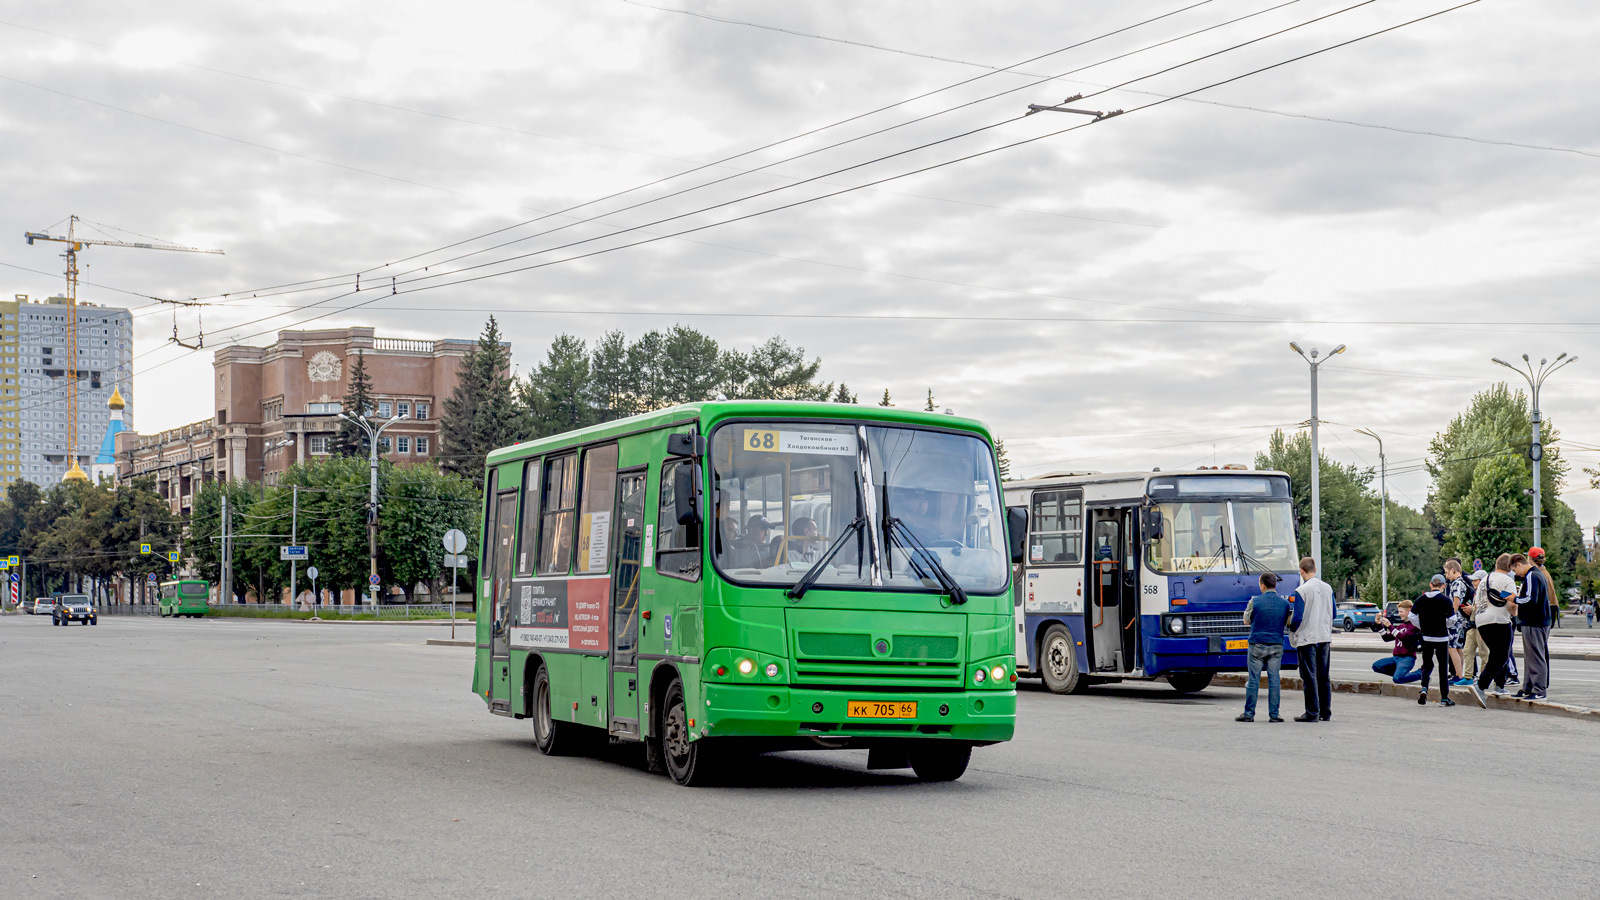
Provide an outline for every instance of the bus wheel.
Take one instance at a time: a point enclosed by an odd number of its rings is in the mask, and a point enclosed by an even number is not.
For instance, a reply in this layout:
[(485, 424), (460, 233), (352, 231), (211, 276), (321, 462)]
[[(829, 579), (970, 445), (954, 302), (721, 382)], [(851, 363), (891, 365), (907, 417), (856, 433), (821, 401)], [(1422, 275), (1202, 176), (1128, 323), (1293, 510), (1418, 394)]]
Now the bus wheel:
[(1214, 672), (1179, 672), (1167, 676), (1168, 684), (1176, 691), (1183, 694), (1196, 693), (1205, 689), (1213, 681)]
[(691, 741), (685, 702), (681, 682), (675, 681), (668, 687), (665, 698), (661, 740), (665, 765), (669, 777), (678, 785), (696, 787), (711, 784), (716, 764), (708, 740)]
[(568, 754), (576, 742), (575, 725), (571, 723), (555, 720), (551, 712), (551, 690), (547, 668), (541, 663), (536, 673), (532, 690), (533, 697), (532, 714), (535, 741), (539, 750), (546, 755), (556, 756)]
[(1040, 646), (1040, 668), (1043, 682), (1050, 691), (1060, 694), (1079, 693), (1087, 686), (1086, 680), (1080, 677), (1074, 643), (1067, 628), (1060, 624), (1053, 624), (1047, 629)]
[(929, 740), (923, 745), (906, 751), (910, 765), (921, 782), (945, 782), (957, 780), (963, 775), (969, 764), (972, 750), (971, 745), (963, 743), (949, 743)]

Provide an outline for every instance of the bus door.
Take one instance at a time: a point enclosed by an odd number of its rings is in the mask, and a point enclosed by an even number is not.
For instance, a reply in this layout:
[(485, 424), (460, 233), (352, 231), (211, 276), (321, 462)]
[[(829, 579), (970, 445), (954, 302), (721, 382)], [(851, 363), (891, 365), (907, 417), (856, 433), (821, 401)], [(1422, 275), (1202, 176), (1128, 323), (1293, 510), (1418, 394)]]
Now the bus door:
[(638, 660), (640, 579), (643, 544), (646, 475), (644, 471), (619, 474), (618, 479), (611, 583), (612, 637), (610, 660), (611, 700), (609, 720), (611, 735), (637, 740), (641, 735), (638, 678)]
[(1093, 644), (1093, 670), (1131, 673), (1138, 665), (1138, 633), (1139, 627), (1137, 558), (1134, 552), (1133, 517), (1134, 510), (1130, 507), (1093, 510), (1088, 580), (1090, 590), (1085, 609)]
[(491, 709), (510, 709), (510, 665), (509, 660), (511, 613), (510, 593), (511, 589), (513, 542), (517, 513), (517, 491), (511, 490), (497, 494), (494, 510), (495, 519), (490, 532), (492, 560), (488, 561), (488, 570), (492, 573), (491, 592), (492, 608), (491, 631)]

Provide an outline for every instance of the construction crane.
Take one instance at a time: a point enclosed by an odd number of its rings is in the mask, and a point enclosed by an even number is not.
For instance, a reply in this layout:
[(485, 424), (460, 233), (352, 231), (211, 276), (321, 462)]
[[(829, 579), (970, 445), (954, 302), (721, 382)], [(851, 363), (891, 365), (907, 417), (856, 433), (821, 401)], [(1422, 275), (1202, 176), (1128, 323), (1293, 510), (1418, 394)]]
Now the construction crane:
[(67, 427), (67, 456), (70, 464), (62, 480), (68, 481), (89, 479), (78, 464), (78, 380), (86, 373), (78, 368), (78, 323), (76, 297), (79, 272), (77, 254), (89, 246), (103, 246), (202, 253), (222, 255), (225, 251), (214, 249), (205, 249), (161, 243), (134, 242), (78, 238), (75, 233), (79, 217), (73, 214), (68, 221), (69, 227), (66, 236), (55, 236), (45, 233), (25, 232), (26, 243), (32, 245), (37, 241), (65, 243), (67, 291), (66, 290), (68, 367), (66, 371)]

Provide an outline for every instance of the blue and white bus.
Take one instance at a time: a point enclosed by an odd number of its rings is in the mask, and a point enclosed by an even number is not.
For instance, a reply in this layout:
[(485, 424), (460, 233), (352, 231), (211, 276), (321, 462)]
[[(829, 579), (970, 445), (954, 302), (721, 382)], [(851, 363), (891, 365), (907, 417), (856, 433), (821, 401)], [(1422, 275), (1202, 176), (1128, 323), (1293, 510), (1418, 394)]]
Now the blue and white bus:
[[(1006, 504), (1029, 509), (1028, 549), (1014, 584), (1018, 675), (1037, 677), (1054, 693), (1075, 693), (1096, 682), (1165, 678), (1174, 689), (1187, 693), (1205, 689), (1217, 672), (1247, 669), (1247, 634), (1241, 615), (1264, 570), (1283, 578), (1279, 591), (1286, 594), (1300, 584), (1289, 478), (1285, 473), (1228, 468), (1179, 472), (1057, 473), (1005, 484)], [(1293, 650), (1286, 645), (1285, 667), (1297, 665)]]

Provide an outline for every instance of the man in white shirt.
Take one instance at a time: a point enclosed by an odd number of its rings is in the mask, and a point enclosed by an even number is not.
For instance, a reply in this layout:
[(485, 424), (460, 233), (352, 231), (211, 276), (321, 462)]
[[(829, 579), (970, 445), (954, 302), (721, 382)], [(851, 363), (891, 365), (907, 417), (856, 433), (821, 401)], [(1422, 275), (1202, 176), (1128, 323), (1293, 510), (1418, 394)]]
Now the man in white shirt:
[(1303, 617), (1298, 629), (1291, 633), (1291, 643), (1296, 648), (1306, 712), (1293, 720), (1299, 722), (1330, 721), (1331, 715), (1330, 651), (1336, 600), (1332, 588), (1318, 577), (1315, 560), (1309, 556), (1300, 560), (1301, 585), (1295, 590), (1303, 605)]

